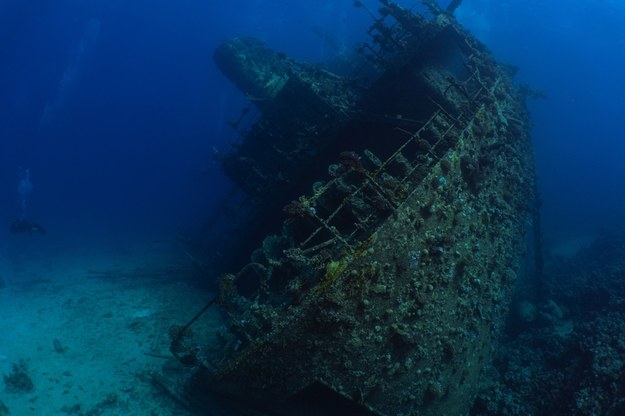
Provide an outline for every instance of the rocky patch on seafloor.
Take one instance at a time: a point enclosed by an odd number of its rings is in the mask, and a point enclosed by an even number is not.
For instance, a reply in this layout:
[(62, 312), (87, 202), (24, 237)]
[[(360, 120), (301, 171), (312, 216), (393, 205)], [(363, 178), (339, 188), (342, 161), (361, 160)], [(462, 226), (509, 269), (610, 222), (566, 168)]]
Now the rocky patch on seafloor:
[(546, 301), (536, 304), (527, 300), (519, 301), (511, 316), (507, 333), (502, 339), (494, 362), (484, 379), (480, 393), (472, 409), (472, 415), (521, 415), (525, 416), (594, 415), (625, 415), (625, 232), (606, 234), (597, 239), (593, 245), (570, 258), (552, 258), (545, 262), (548, 290)]
[(12, 369), (10, 373), (3, 376), (6, 391), (10, 393), (25, 393), (32, 392), (35, 388), (34, 384), (29, 374), (26, 361), (22, 359), (12, 365)]

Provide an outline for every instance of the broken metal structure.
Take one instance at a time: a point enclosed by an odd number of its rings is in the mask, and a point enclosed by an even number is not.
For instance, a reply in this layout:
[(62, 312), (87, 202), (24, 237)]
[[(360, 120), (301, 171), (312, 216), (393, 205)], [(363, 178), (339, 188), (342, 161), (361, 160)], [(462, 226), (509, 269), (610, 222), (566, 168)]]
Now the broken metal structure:
[(218, 66), (248, 97), (261, 113), (230, 153), (222, 158), (223, 170), (247, 196), (237, 211), (240, 228), (223, 239), (242, 249), (227, 259), (234, 272), (223, 275), (215, 302), (228, 322), (220, 352), (195, 341), (184, 327), (172, 330), (172, 350), (192, 367), (187, 379), (169, 385), (182, 398), (194, 391), (214, 391), (277, 414), (294, 415), (304, 407), (309, 414), (434, 415), (465, 415), (476, 393), (480, 373), (489, 360), (508, 307), (535, 189), (529, 122), (523, 96), (504, 67), (448, 13), (427, 1), (430, 13), (423, 17), (386, 0), (380, 0), (381, 6), (370, 29), (370, 41), (359, 48), (362, 77), (341, 77), (319, 66), (303, 63), (271, 50), (258, 40), (238, 38), (224, 42), (214, 54)]

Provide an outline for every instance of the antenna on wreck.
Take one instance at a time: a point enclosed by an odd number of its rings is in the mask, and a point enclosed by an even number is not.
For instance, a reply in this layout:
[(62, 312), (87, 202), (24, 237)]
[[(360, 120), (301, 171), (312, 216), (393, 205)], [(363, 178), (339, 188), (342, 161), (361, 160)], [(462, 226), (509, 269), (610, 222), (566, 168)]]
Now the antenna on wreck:
[(452, 0), (449, 4), (446, 9), (446, 12), (450, 14), (453, 14), (457, 8), (461, 5), (462, 1), (463, 0)]

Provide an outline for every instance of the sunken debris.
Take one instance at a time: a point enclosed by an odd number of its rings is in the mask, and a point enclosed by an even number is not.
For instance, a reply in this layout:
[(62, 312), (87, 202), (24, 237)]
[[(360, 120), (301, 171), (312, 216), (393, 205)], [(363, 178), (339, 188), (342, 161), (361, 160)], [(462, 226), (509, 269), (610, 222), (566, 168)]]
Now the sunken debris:
[(257, 120), (242, 132), (241, 140), (223, 160), (223, 170), (246, 195), (250, 209), (241, 209), (238, 223), (250, 225), (239, 241), (254, 241), (254, 247), (230, 263), (232, 270), (220, 279), (220, 292), (214, 301), (228, 322), (220, 335), (224, 345), (220, 353), (190, 337), (173, 337), (172, 350), (190, 364), (189, 377), (175, 393), (179, 398), (197, 390), (216, 392), (280, 414), (295, 414), (302, 407), (319, 414), (427, 415), (466, 414), (473, 401), (482, 369), (490, 362), (493, 343), (498, 336), (507, 312), (532, 203), (535, 180), (527, 111), (522, 97), (506, 69), (495, 62), (490, 53), (455, 21), (454, 17), (429, 1), (430, 15), (422, 16), (384, 0), (369, 31), (370, 41), (359, 48), (361, 77), (343, 77), (274, 52), (257, 40), (238, 38), (223, 42), (214, 55), (219, 68), (241, 89), (261, 112)]
[(589, 246), (581, 248), (574, 254), (546, 256), (544, 292), (543, 299), (536, 299), (530, 285), (521, 286), (517, 293), (504, 334), (500, 339), (492, 367), (486, 372), (481, 383), (481, 390), (470, 414), (487, 416), (494, 415), (619, 415), (625, 413), (625, 344), (622, 337), (625, 332), (625, 230), (614, 228), (600, 234)]

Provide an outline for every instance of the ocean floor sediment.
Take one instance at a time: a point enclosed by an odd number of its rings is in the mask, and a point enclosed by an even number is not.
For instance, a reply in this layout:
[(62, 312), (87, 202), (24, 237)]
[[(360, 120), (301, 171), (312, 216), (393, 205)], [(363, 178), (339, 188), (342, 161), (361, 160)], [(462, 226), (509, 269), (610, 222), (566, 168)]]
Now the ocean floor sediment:
[[(187, 279), (193, 272), (178, 248), (171, 244), (155, 242), (125, 247), (83, 250), (64, 255), (13, 251), (2, 263), (0, 273), (0, 372), (3, 376), (0, 392), (0, 415), (127, 415), (182, 416), (191, 414), (163, 392), (151, 379), (150, 372), (159, 370), (170, 361), (168, 326), (186, 322), (206, 301), (211, 294), (199, 289)], [(211, 328), (211, 320), (218, 318), (207, 313), (204, 324)]]

